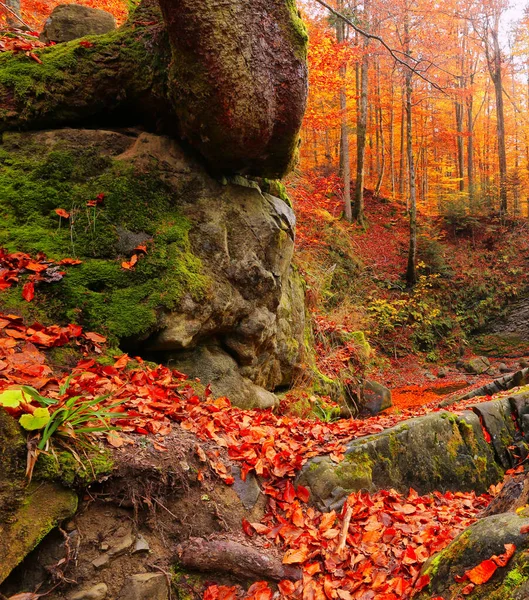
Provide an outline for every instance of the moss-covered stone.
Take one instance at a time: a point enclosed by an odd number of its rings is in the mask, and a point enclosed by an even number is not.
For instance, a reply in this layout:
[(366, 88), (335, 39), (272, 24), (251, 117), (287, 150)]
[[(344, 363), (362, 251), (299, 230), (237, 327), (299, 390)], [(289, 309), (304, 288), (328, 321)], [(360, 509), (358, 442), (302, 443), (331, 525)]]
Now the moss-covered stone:
[(40, 453), (33, 476), (36, 481), (50, 481), (59, 482), (67, 487), (82, 489), (99, 480), (102, 476), (110, 474), (113, 468), (113, 462), (110, 452), (106, 450), (97, 451), (95, 448), (79, 454), (76, 458), (70, 451), (52, 451), (48, 453)]
[(26, 484), (25, 476), (26, 448), (26, 441), (16, 420), (0, 408), (0, 524), (10, 520), (13, 512), (19, 505), (24, 496)]
[[(5, 308), (45, 323), (64, 321), (79, 323), (89, 329), (108, 333), (112, 341), (145, 336), (155, 328), (159, 310), (175, 308), (186, 293), (199, 302), (208, 288), (208, 280), (202, 273), (201, 260), (191, 253), (188, 235), (191, 225), (174, 204), (171, 190), (163, 180), (156, 162), (148, 172), (136, 169), (132, 164), (112, 159), (101, 150), (76, 146), (75, 139), (38, 139), (48, 143), (47, 151), (34, 152), (31, 143), (24, 145), (20, 134), (5, 134), (0, 150), (0, 204), (6, 225), (0, 232), (0, 244), (11, 251), (45, 252), (49, 258), (57, 260), (66, 256), (82, 257), (83, 264), (69, 269), (67, 275), (60, 283), (40, 286), (35, 303), (24, 302), (18, 289), (7, 290), (0, 300)], [(152, 241), (146, 256), (141, 257), (134, 270), (124, 270), (120, 263), (128, 257), (133, 248), (123, 248), (123, 237), (132, 232)], [(60, 219), (54, 211), (61, 207), (71, 214), (70, 220)], [(90, 208), (86, 203), (98, 197), (104, 198), (102, 205)], [(117, 139), (109, 139), (108, 143), (120, 143)]]
[(419, 600), (428, 600), (434, 596), (439, 596), (447, 600), (455, 600), (461, 597), (461, 591), (469, 581), (458, 582), (454, 579), (494, 555), (500, 555), (505, 551), (504, 544), (513, 543), (516, 547), (515, 554), (506, 567), (497, 569), (492, 578), (486, 583), (475, 587), (473, 591), (465, 596), (472, 600), (524, 600), (527, 596), (527, 583), (529, 579), (529, 555), (527, 535), (520, 533), (520, 529), (528, 524), (528, 519), (520, 515), (508, 513), (481, 519), (462, 532), (449, 546), (429, 560), (424, 567), (422, 573), (430, 576), (430, 584), (416, 596)]
[(0, 524), (0, 583), (7, 577), (14, 567), (18, 565), (24, 558), (58, 523), (74, 514), (77, 508), (77, 497), (74, 492), (52, 483), (34, 483), (28, 489), (24, 502), (16, 512), (11, 524)]

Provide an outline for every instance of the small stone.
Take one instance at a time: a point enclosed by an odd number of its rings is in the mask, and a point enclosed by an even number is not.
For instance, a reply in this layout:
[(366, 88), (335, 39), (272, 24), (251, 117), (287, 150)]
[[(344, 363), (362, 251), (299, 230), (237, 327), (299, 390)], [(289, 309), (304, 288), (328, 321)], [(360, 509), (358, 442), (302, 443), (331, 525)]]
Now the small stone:
[(133, 554), (145, 551), (150, 551), (150, 547), (146, 539), (140, 534), (138, 534), (134, 547), (132, 552)]
[(109, 550), (110, 546), (108, 543), (104, 542), (100, 544), (100, 550), (105, 552)]
[(497, 368), (502, 373), (507, 373), (511, 371), (511, 369), (504, 363), (500, 363)]
[(111, 547), (108, 553), (109, 556), (114, 557), (118, 556), (126, 552), (134, 543), (134, 539), (130, 530), (128, 530), (123, 536), (116, 539), (117, 540), (112, 540)]
[(100, 583), (93, 586), (85, 587), (78, 591), (68, 596), (68, 600), (102, 600), (106, 598), (108, 589), (106, 583)]
[(440, 378), (445, 378), (448, 374), (448, 369), (444, 367), (440, 367), (437, 373), (437, 377)]
[(55, 7), (45, 24), (43, 32), (41, 34), (41, 41), (45, 42), (52, 41), (57, 43), (69, 41), (89, 35), (97, 35), (109, 32), (116, 28), (115, 18), (106, 11), (76, 4), (64, 5), (65, 4)]
[(76, 529), (76, 525), (74, 521), (72, 520), (68, 520), (63, 527), (66, 532), (71, 532), (75, 530)]
[(474, 357), (463, 363), (463, 368), (467, 373), (472, 374), (482, 374), (490, 368), (490, 362), (487, 357)]
[(135, 574), (128, 577), (125, 584), (119, 593), (118, 600), (168, 600), (168, 593), (167, 580), (163, 574), (151, 573)]
[(97, 569), (103, 568), (105, 566), (110, 562), (110, 558), (109, 558), (108, 554), (104, 554), (92, 561), (92, 565)]
[(246, 480), (244, 482), (241, 477), (241, 471), (239, 467), (233, 467), (232, 472), (234, 476), (234, 482), (233, 487), (245, 509), (250, 510), (255, 506), (261, 495), (260, 487), (257, 478), (251, 473), (247, 474)]
[(521, 359), (518, 364), (522, 369), (525, 368), (529, 367), (529, 362), (525, 359)]

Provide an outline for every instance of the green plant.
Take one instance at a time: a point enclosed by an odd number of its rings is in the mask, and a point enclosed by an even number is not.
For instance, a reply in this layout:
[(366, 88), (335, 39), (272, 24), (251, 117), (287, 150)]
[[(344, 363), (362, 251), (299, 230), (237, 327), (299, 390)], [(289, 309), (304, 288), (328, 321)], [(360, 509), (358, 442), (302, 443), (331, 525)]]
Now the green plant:
[(315, 398), (313, 406), (313, 412), (318, 419), (327, 423), (331, 423), (337, 421), (340, 417), (340, 409), (335, 403), (331, 403), (327, 402), (322, 398)]
[[(32, 444), (28, 444), (28, 464), (27, 475), (30, 480), (39, 453), (48, 449), (53, 436), (60, 436), (68, 440), (89, 442), (88, 435), (97, 432), (120, 429), (110, 425), (110, 419), (115, 418), (123, 418), (123, 413), (113, 412), (115, 408), (122, 404), (125, 399), (106, 406), (101, 406), (110, 396), (110, 394), (99, 396), (90, 400), (77, 396), (65, 398), (71, 379), (71, 375), (60, 388), (60, 400), (45, 397), (32, 387), (25, 386), (15, 389), (8, 389), (0, 394), (0, 405), (10, 409), (22, 409), (23, 413), (19, 419), (20, 425), (29, 432), (37, 432)], [(36, 408), (34, 404), (41, 405)]]

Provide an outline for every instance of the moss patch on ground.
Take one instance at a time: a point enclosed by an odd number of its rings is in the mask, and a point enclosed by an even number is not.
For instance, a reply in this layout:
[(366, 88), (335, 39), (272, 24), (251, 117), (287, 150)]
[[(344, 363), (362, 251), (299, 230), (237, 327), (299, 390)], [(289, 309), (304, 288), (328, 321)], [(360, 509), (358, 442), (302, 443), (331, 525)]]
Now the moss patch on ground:
[(65, 487), (83, 489), (97, 481), (103, 476), (112, 472), (113, 462), (110, 452), (106, 450), (97, 451), (95, 447), (75, 456), (70, 452), (66, 450), (39, 455), (34, 474), (34, 480), (61, 482)]
[[(146, 173), (128, 163), (111, 159), (91, 148), (71, 149), (59, 140), (47, 153), (27, 145), (20, 148), (17, 134), (5, 134), (0, 149), (0, 209), (5, 225), (0, 232), (0, 245), (12, 252), (20, 251), (34, 254), (40, 250), (55, 261), (65, 257), (78, 257), (84, 261), (81, 265), (67, 268), (67, 274), (60, 282), (38, 285), (35, 301), (28, 303), (23, 301), (19, 286), (2, 294), (2, 305), (11, 311), (44, 323), (73, 322), (107, 334), (111, 341), (145, 337), (156, 328), (159, 310), (174, 310), (186, 293), (200, 301), (207, 292), (209, 281), (202, 273), (201, 261), (191, 252), (188, 236), (191, 224), (175, 206), (171, 191), (161, 179), (156, 161)], [(123, 239), (135, 235), (147, 241), (148, 250), (132, 270), (123, 269), (121, 263), (129, 259), (134, 249), (125, 247)], [(59, 207), (71, 214), (69, 219), (60, 218), (55, 212)], [(101, 204), (90, 207), (87, 203), (98, 198)]]

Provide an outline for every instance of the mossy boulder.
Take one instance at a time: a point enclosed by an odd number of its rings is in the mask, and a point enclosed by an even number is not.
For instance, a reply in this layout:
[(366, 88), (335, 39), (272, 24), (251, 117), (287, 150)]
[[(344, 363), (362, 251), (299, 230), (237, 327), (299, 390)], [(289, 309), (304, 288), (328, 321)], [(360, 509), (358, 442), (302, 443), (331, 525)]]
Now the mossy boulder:
[(429, 560), (421, 573), (430, 575), (430, 584), (416, 596), (417, 600), (429, 600), (433, 597), (438, 597), (444, 600), (455, 600), (461, 598), (462, 589), (469, 583), (468, 579), (458, 584), (455, 579), (494, 555), (502, 555), (505, 551), (504, 544), (515, 544), (516, 552), (505, 568), (498, 568), (487, 583), (476, 586), (470, 594), (465, 594), (465, 598), (472, 600), (523, 600), (528, 597), (529, 583), (529, 535), (520, 532), (521, 527), (529, 527), (529, 520), (526, 516), (509, 513), (482, 518), (462, 532), (449, 546)]
[(348, 445), (344, 460), (337, 465), (328, 455), (312, 459), (305, 465), (297, 480), (311, 490), (311, 501), (324, 511), (339, 508), (348, 494), (362, 489), (370, 491), (393, 488), (405, 494), (411, 487), (423, 494), (436, 490), (447, 491), (473, 490), (484, 493), (490, 485), (499, 481), (504, 473), (502, 466), (497, 462), (493, 448), (485, 441), (478, 417), (474, 413), (465, 412), (461, 415), (443, 412), (405, 421), (394, 427), (377, 434), (356, 439)]
[(172, 81), (171, 94), (180, 132), (207, 160), (216, 169), (268, 177), (281, 177), (292, 168), (298, 146), (298, 134), (305, 108), (307, 93), (307, 34), (294, 0), (229, 0), (225, 2), (186, 0), (160, 0), (173, 51), (173, 59), (170, 75)]
[(26, 485), (25, 475), (26, 455), (26, 441), (21, 429), (16, 421), (0, 407), (0, 525), (10, 520), (13, 512), (19, 505), (23, 499)]
[(57, 43), (66, 42), (86, 36), (91, 35), (96, 35), (108, 33), (116, 28), (116, 23), (113, 15), (104, 10), (76, 4), (62, 4), (55, 7), (45, 23), (40, 39), (45, 42), (53, 42)]
[(71, 125), (89, 120), (91, 125), (122, 120), (186, 140), (216, 173), (280, 177), (291, 169), (296, 160), (300, 129), (307, 99), (307, 35), (294, 0), (229, 0), (224, 3), (188, 0), (143, 0), (122, 27), (108, 33), (37, 50), (38, 62), (9, 53), (0, 56), (0, 131)]
[[(20, 287), (11, 288), (0, 295), (1, 309), (47, 324), (73, 322), (107, 335), (111, 345), (161, 361), (171, 359), (177, 369), (180, 358), (193, 377), (204, 375), (199, 369), (201, 348), (215, 346), (246, 383), (270, 390), (289, 384), (303, 358), (304, 298), (302, 282), (291, 266), (294, 243), (295, 217), (287, 203), (261, 191), (257, 184), (242, 177), (216, 180), (172, 139), (132, 130), (120, 131), (66, 129), (28, 133), (4, 133), (0, 151), (0, 201), (5, 227), (0, 230), (0, 244), (11, 251), (44, 252), (55, 261), (67, 256), (81, 258), (82, 264), (68, 268), (62, 281), (38, 285), (33, 303), (23, 301)], [(140, 258), (133, 268), (122, 268), (134, 253)], [(57, 215), (59, 207), (70, 213), (68, 220)], [(230, 390), (220, 386), (218, 393), (226, 394)], [(234, 397), (241, 386), (233, 385)]]
[(77, 497), (74, 492), (53, 483), (34, 483), (28, 489), (23, 503), (13, 515), (10, 523), (0, 523), (0, 584), (9, 574), (25, 557), (30, 551), (34, 549), (47, 534), (63, 520), (72, 516), (77, 508)]

